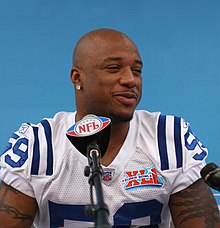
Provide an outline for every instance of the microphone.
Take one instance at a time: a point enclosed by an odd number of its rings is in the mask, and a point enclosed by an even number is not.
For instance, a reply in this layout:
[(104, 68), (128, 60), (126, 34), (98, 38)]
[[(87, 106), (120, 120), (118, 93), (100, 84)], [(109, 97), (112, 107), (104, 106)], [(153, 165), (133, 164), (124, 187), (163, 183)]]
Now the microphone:
[[(69, 128), (66, 134), (71, 143), (75, 146), (77, 150), (81, 152), (84, 156), (87, 156), (87, 151), (97, 150), (97, 157), (103, 157), (107, 149), (109, 143), (111, 128), (111, 121), (109, 118), (105, 117), (99, 117), (92, 114), (90, 114), (85, 116), (79, 121)], [(90, 153), (89, 156), (91, 157)]]
[(220, 168), (214, 163), (210, 163), (203, 167), (200, 173), (203, 179), (207, 184), (210, 187), (216, 190), (220, 191)]
[[(104, 117), (100, 117), (90, 114), (85, 116), (78, 122), (68, 129), (66, 134), (71, 143), (85, 156), (88, 158), (89, 166), (86, 166), (84, 170), (84, 175), (89, 177), (90, 191), (90, 196), (91, 204), (88, 204), (85, 208), (85, 212), (87, 216), (95, 218), (95, 228), (113, 228), (108, 221), (109, 210), (107, 205), (105, 204), (104, 199), (101, 180), (103, 173), (102, 169), (100, 165), (100, 158), (103, 157), (107, 149), (109, 143), (111, 128), (111, 119)], [(93, 199), (93, 186), (95, 186), (96, 192), (96, 206)]]

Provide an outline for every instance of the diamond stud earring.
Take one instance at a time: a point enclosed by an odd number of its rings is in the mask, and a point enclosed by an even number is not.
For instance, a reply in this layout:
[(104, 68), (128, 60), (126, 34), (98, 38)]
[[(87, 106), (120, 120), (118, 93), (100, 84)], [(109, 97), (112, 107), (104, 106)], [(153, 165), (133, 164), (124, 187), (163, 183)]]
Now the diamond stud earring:
[(76, 85), (76, 90), (80, 90), (81, 88), (81, 86), (80, 85)]

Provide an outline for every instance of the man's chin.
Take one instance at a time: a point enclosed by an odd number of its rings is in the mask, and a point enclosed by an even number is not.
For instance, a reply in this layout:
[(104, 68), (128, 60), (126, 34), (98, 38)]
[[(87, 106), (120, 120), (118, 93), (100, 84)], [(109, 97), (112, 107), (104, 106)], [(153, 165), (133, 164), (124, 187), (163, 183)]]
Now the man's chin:
[(129, 122), (131, 121), (133, 117), (133, 113), (129, 114), (110, 113), (109, 119), (110, 118), (112, 122)]

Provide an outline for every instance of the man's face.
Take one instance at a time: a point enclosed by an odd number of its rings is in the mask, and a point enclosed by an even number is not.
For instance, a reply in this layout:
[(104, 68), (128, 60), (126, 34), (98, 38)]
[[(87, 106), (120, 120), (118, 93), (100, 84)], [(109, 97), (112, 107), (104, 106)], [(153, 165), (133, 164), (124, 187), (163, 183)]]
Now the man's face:
[(93, 114), (101, 116), (105, 116), (111, 118), (113, 122), (127, 121), (131, 120), (135, 109), (141, 98), (142, 90), (142, 78), (141, 74), (142, 68), (142, 64), (140, 56), (136, 47), (131, 41), (124, 37), (116, 40), (112, 38), (108, 40), (100, 40), (92, 47), (93, 51), (89, 53), (86, 60), (81, 68), (83, 77), (82, 92), (81, 99), (84, 101), (80, 103), (85, 107), (77, 107), (86, 114)]

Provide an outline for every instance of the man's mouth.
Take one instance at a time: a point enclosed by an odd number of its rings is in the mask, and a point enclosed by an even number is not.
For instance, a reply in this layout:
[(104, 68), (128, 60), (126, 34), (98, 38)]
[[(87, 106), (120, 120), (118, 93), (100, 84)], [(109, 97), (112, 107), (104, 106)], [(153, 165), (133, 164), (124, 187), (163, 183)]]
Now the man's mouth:
[(138, 96), (135, 92), (131, 92), (125, 91), (123, 92), (117, 92), (113, 94), (117, 101), (118, 101), (123, 104), (128, 106), (132, 106), (136, 104), (137, 102)]

